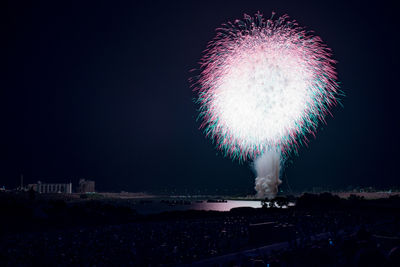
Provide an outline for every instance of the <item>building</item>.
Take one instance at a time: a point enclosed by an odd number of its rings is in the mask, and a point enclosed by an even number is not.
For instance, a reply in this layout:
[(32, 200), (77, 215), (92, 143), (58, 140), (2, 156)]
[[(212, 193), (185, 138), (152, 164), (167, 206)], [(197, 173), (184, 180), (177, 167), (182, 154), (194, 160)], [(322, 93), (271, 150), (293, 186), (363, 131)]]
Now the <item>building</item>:
[(78, 190), (76, 190), (80, 193), (91, 193), (95, 192), (95, 182), (93, 181), (82, 179), (80, 179), (79, 182)]
[(38, 181), (37, 184), (29, 184), (28, 186), (28, 190), (31, 188), (35, 191), (39, 193), (60, 193), (71, 194), (72, 192), (72, 183), (43, 183), (40, 181)]

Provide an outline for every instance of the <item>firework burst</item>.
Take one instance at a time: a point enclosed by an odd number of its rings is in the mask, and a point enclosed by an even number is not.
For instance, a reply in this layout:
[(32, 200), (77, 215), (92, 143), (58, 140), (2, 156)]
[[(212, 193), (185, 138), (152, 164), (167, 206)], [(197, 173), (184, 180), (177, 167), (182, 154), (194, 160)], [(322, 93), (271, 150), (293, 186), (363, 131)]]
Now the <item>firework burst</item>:
[(286, 15), (276, 18), (266, 19), (258, 12), (254, 17), (244, 15), (244, 19), (226, 23), (217, 29), (216, 37), (209, 43), (200, 62), (200, 74), (192, 80), (192, 85), (198, 94), (197, 101), (200, 105), (199, 114), (201, 125), (207, 136), (214, 140), (219, 148), (226, 155), (239, 160), (253, 159), (267, 150), (278, 150), (282, 155), (286, 155), (308, 141), (306, 136), (314, 134), (319, 123), (323, 122), (331, 107), (336, 104), (338, 91), (334, 66), (335, 62), (331, 57), (330, 49), (322, 42), (321, 38), (307, 31)]

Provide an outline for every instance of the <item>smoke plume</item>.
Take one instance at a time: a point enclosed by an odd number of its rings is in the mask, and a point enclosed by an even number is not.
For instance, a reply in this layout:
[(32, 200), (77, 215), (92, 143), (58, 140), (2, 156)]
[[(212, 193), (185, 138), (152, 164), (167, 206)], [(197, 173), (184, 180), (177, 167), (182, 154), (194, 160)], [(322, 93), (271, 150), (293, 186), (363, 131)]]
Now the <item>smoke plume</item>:
[(255, 184), (255, 189), (257, 192), (256, 196), (259, 198), (266, 198), (271, 199), (275, 197), (278, 191), (278, 186), (283, 182), (279, 179), (280, 167), (280, 152), (276, 151), (266, 151), (254, 161), (254, 171), (256, 175)]

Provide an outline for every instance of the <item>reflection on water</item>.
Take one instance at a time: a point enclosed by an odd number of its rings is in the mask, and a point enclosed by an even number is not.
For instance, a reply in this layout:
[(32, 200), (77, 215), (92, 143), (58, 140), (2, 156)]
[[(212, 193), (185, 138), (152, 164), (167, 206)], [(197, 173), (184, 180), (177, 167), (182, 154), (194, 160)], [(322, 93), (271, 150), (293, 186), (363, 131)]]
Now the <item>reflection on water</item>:
[(245, 201), (229, 200), (225, 203), (210, 203), (206, 202), (200, 203), (196, 203), (192, 205), (192, 209), (201, 210), (207, 210), (224, 211), (228, 211), (233, 208), (241, 207), (245, 207), (260, 208), (261, 206), (261, 201)]
[(204, 201), (199, 203), (200, 202), (193, 202), (189, 204), (185, 205), (180, 204), (176, 205), (169, 205), (156, 200), (154, 201), (143, 204), (137, 204), (133, 206), (139, 213), (144, 214), (157, 213), (166, 211), (187, 210), (200, 210), (211, 211), (209, 210), (218, 211), (228, 211), (233, 208), (244, 207), (261, 208), (261, 201), (252, 201), (232, 200), (228, 200), (225, 202), (217, 203)]

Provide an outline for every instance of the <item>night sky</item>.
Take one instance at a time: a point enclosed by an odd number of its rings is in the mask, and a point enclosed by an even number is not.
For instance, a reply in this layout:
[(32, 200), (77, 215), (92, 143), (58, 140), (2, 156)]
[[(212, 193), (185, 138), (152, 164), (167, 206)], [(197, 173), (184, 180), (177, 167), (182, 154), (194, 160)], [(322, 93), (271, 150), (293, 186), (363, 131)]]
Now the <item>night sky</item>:
[(190, 70), (196, 67), (208, 41), (214, 37), (216, 28), (222, 23), (259, 11), (269, 17), (273, 10), (279, 15), (287, 14), (304, 26), (315, 31), (333, 51), (341, 86), (346, 95), (342, 100), (344, 108), (338, 106), (332, 110), (334, 117), (327, 117), (327, 125), (322, 125), (307, 147), (301, 148), (298, 156), (292, 156), (283, 174), (284, 184), (288, 182), (294, 191), (318, 187), (343, 189), (351, 185), (387, 187), (398, 186), (399, 150), (398, 132), (399, 124), (398, 45), (397, 38), (399, 27), (396, 8), (388, 2), (313, 1), (214, 1), (144, 1), (140, 4), (133, 1), (97, 1), (90, 3), (86, 1), (48, 1), (10, 2), (6, 9), (5, 35), (2, 52), (6, 62), (6, 71), (0, 91), (1, 138), (0, 143), (0, 186), (17, 187), (22, 172), (26, 182), (61, 182), (71, 180), (75, 185), (79, 178), (94, 179), (99, 191), (186, 191), (251, 192), (254, 185), (254, 176), (248, 163), (240, 164), (222, 156), (198, 128), (196, 105), (193, 101), (195, 94), (189, 86)]

